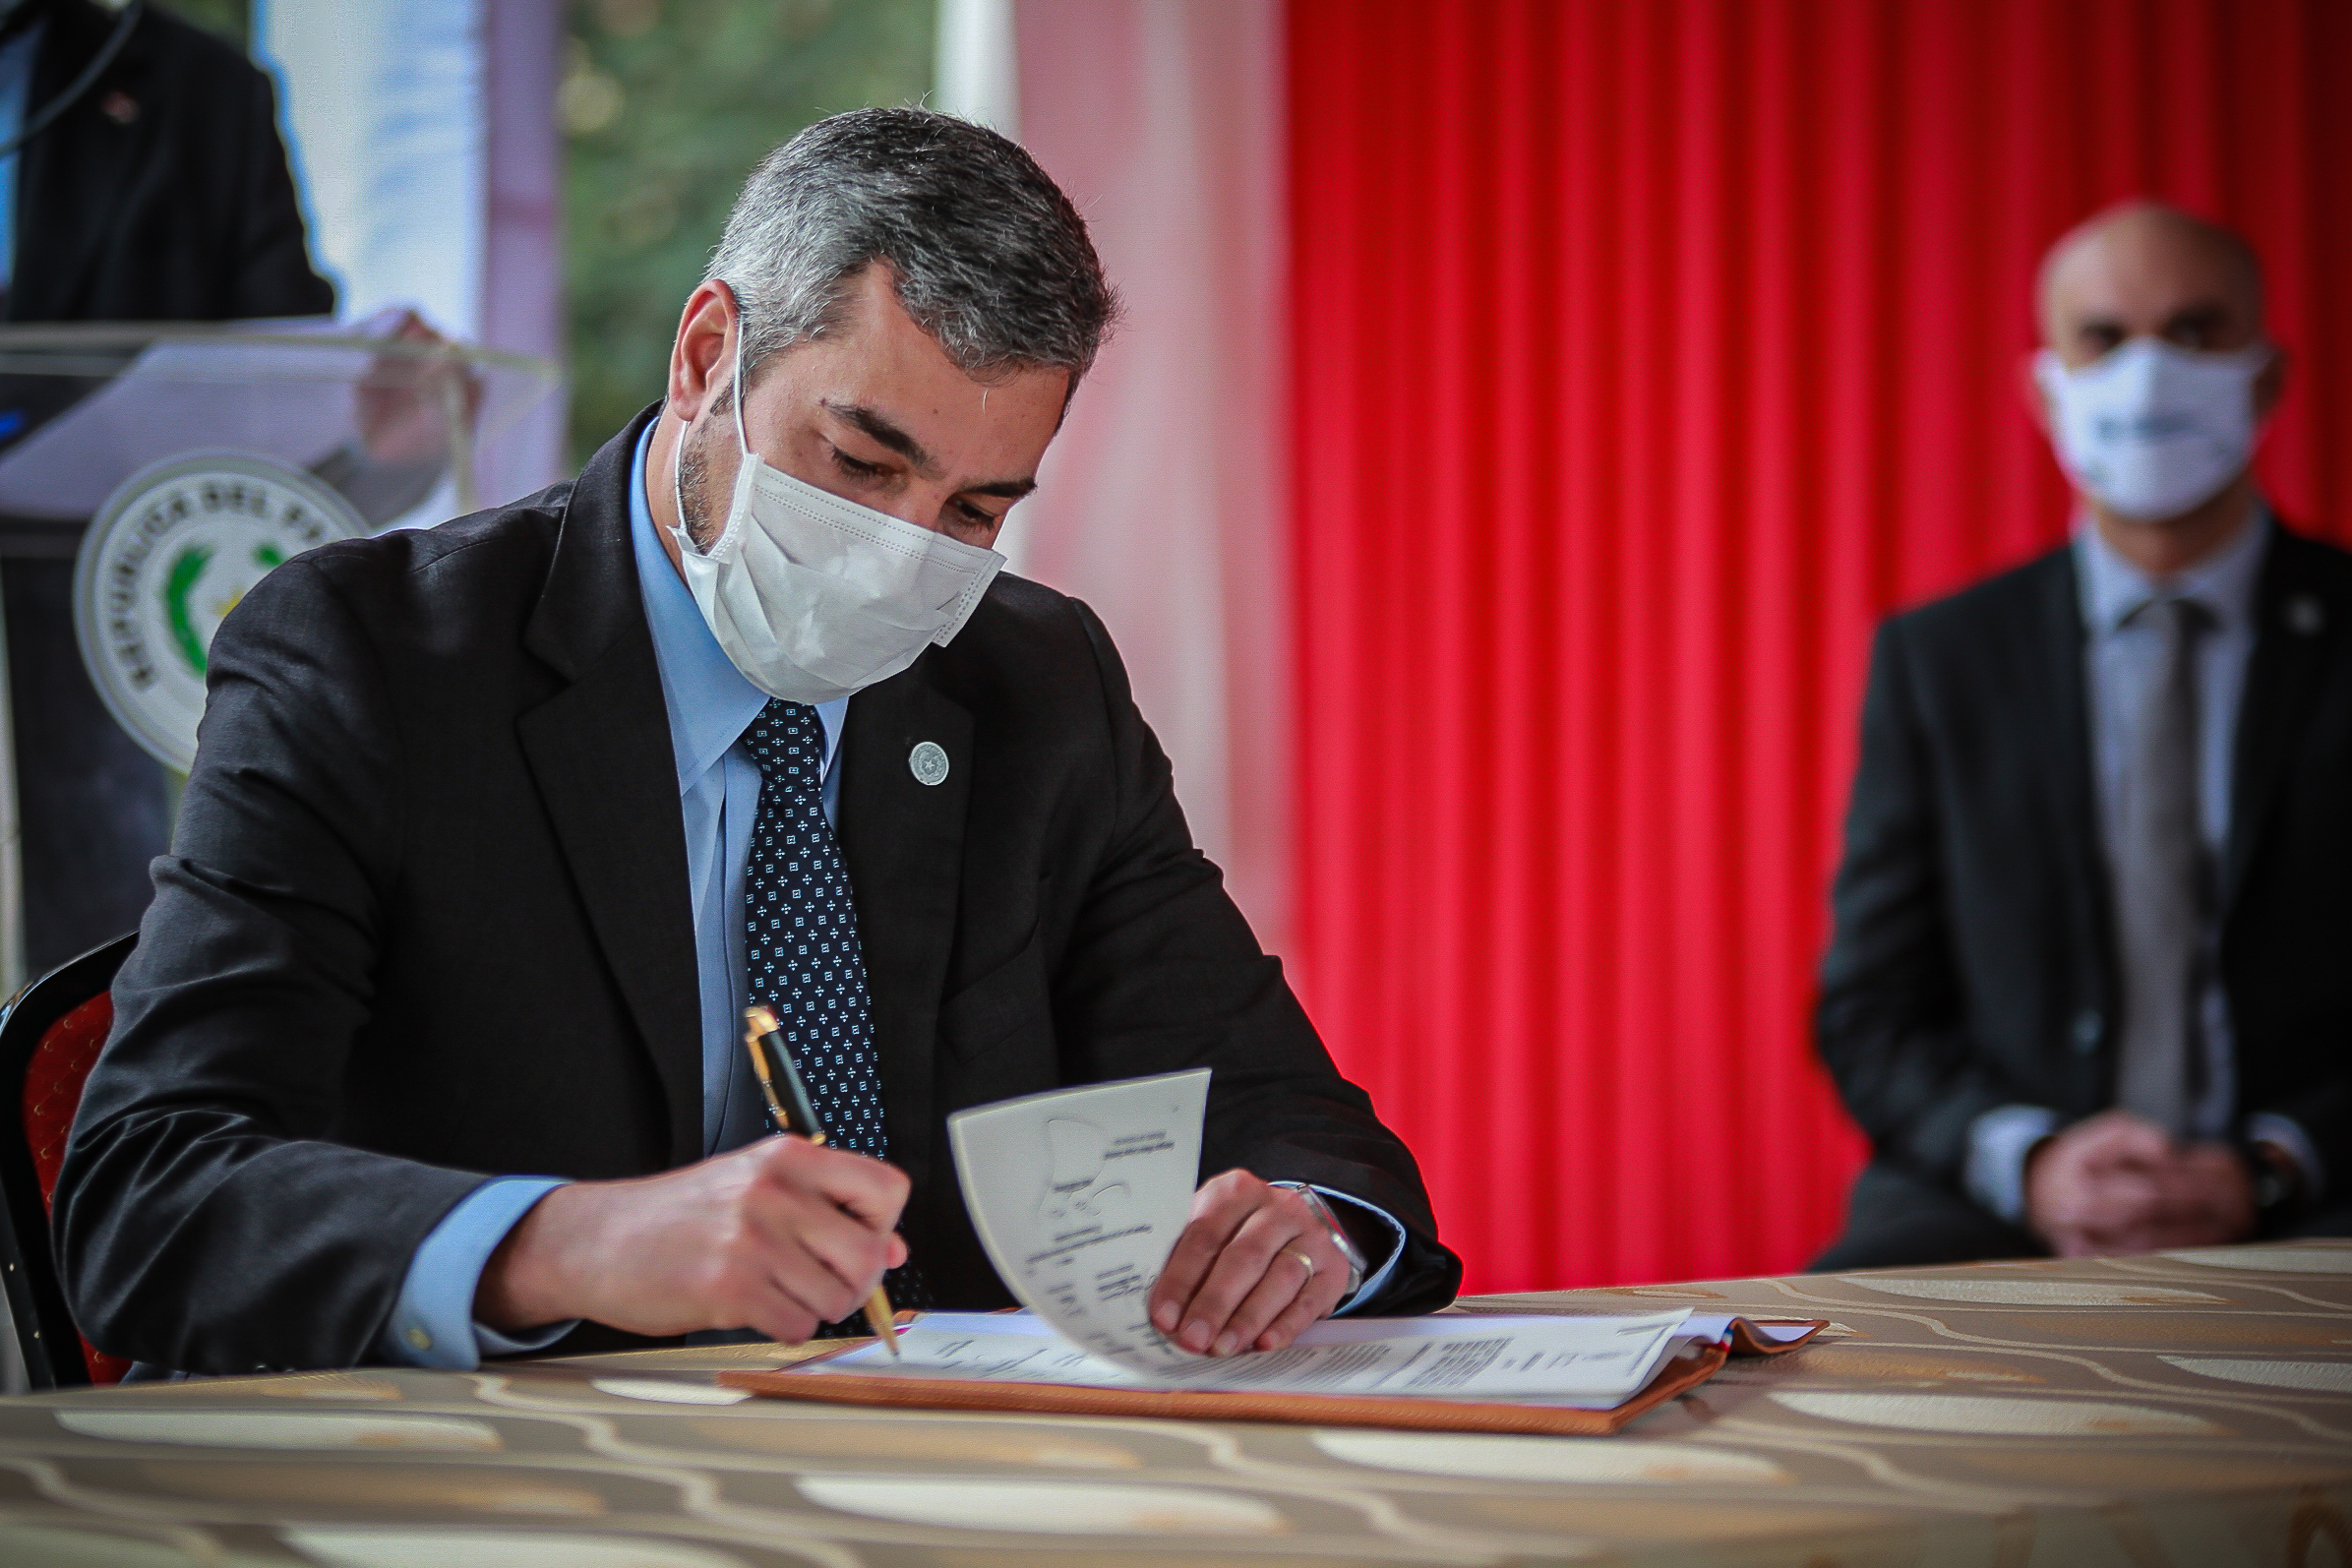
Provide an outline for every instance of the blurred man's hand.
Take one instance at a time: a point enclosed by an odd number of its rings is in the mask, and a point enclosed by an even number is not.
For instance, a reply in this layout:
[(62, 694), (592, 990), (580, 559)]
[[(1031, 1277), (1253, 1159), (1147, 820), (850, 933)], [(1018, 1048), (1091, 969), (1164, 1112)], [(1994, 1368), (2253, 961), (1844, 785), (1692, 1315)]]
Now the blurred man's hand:
[(2117, 1109), (2086, 1119), (2045, 1142), (2029, 1157), (2026, 1172), (2026, 1224), (2061, 1256), (2137, 1253), (2167, 1248), (2216, 1244), (2244, 1238), (2255, 1229), (2256, 1209), (2250, 1176), (2235, 1151), (2218, 1143), (2179, 1144), (2159, 1126)]
[(484, 396), (481, 382), (465, 366), (454, 345), (412, 311), (403, 311), (387, 338), (403, 346), (379, 352), (357, 385), (357, 417), (366, 453), (376, 463), (447, 462), (452, 447), (453, 423), (470, 431)]

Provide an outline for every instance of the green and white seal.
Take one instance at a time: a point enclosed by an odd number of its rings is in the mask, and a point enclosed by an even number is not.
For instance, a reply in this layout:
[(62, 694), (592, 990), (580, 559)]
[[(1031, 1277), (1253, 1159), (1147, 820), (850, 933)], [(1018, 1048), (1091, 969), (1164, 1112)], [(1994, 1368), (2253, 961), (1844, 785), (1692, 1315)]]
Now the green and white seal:
[(210, 645), (221, 622), (263, 574), (303, 550), (368, 532), (362, 518), (338, 494), (306, 473), (259, 454), (230, 452), (193, 452), (149, 466), (119, 485), (90, 525), (77, 555), (73, 596), (77, 636), (90, 679), (113, 716), (143, 747), (167, 766), (185, 773), (194, 758)]

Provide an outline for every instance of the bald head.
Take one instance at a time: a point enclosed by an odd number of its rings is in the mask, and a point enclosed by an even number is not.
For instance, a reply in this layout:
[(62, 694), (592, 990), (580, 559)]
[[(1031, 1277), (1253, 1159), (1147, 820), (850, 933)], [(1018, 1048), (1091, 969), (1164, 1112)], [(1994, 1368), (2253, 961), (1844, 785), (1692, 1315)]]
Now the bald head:
[(2221, 351), (2241, 349), (2262, 336), (2263, 300), (2260, 266), (2250, 246), (2234, 232), (2174, 208), (2151, 202), (2134, 202), (2103, 211), (2068, 233), (2050, 250), (2039, 275), (2038, 304), (2043, 340), (2069, 366), (2087, 364), (2134, 335), (2158, 336), (2192, 349)]

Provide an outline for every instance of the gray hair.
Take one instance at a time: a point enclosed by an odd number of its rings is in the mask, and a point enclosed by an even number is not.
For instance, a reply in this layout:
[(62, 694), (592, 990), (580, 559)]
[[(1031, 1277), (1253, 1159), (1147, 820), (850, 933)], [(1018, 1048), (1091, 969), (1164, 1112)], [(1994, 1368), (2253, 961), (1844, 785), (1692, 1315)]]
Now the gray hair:
[(856, 276), (875, 261), (891, 267), (898, 302), (965, 373), (982, 378), (1023, 366), (1066, 369), (1073, 387), (1090, 367), (1119, 309), (1078, 211), (1022, 148), (991, 130), (951, 116), (916, 108), (868, 108), (835, 115), (809, 127), (761, 159), (738, 198), (704, 278), (727, 281), (740, 303), (746, 379), (768, 354), (838, 327)]

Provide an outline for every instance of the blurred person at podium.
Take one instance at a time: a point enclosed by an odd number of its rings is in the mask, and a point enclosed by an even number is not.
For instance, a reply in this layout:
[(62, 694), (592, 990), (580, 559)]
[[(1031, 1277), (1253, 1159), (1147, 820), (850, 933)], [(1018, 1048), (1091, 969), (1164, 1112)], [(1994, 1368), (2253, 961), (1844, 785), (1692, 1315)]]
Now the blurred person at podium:
[[(608, 441), (573, 482), (442, 526), (322, 546), (270, 573), (226, 618), (213, 642), (203, 743), (138, 945), (114, 983), (115, 1030), (88, 1084), (56, 1192), (59, 1252), (79, 1321), (94, 1344), (158, 1367), (216, 1372), (383, 1360), (472, 1367), (482, 1357), (750, 1332), (792, 1341), (850, 1314), (885, 1273), (899, 1305), (985, 1308), (1011, 1302), (973, 1231), (945, 1135), (953, 1111), (1067, 1085), (1211, 1067), (1197, 1200), (1146, 1305), (1161, 1330), (1195, 1352), (1274, 1349), (1325, 1314), (1431, 1310), (1460, 1283), (1411, 1155), (1345, 1078), (1186, 828), (1168, 760), (1136, 707), (1111, 634), (1083, 603), (1003, 573), (993, 543), (1035, 473), (1116, 310), (1081, 215), (1024, 151), (987, 129), (917, 109), (874, 109), (822, 120), (765, 158), (747, 184), (675, 334), (665, 393)], [(748, 1006), (773, 1007), (834, 1146), (770, 1136), (742, 1038)]]
[(215, 321), (332, 314), (334, 292), (312, 265), (269, 78), (230, 44), (147, 3), (112, 10), (87, 0), (0, 0), (0, 146), (28, 137), (0, 165), (0, 224), (6, 224), (4, 319), (13, 322), (114, 321)]
[[(211, 321), (330, 315), (334, 291), (312, 266), (269, 78), (230, 44), (147, 3), (109, 9), (86, 0), (0, 0), (0, 318), (10, 323)], [(134, 927), (150, 896), (146, 866), (168, 842), (168, 814), (162, 771), (108, 716), (81, 663), (69, 604), (73, 560), (15, 555), (0, 564), (23, 860), (26, 965), (31, 975)]]
[(2257, 488), (2248, 463), (2288, 373), (2286, 353), (2264, 335), (2262, 280), (2253, 249), (2236, 234), (2168, 207), (2137, 202), (2097, 214), (2055, 245), (2038, 279), (2042, 349), (2027, 366), (2027, 399), (2079, 496), (2072, 542), (2027, 566), (1886, 622), (1875, 640), (1817, 1022), (1818, 1049), (1874, 1150), (1852, 1189), (1846, 1231), (1815, 1266), (1837, 1270), (2047, 1254), (2126, 1253), (2283, 1236), (2352, 1234), (2352, 557), (2288, 529)]

